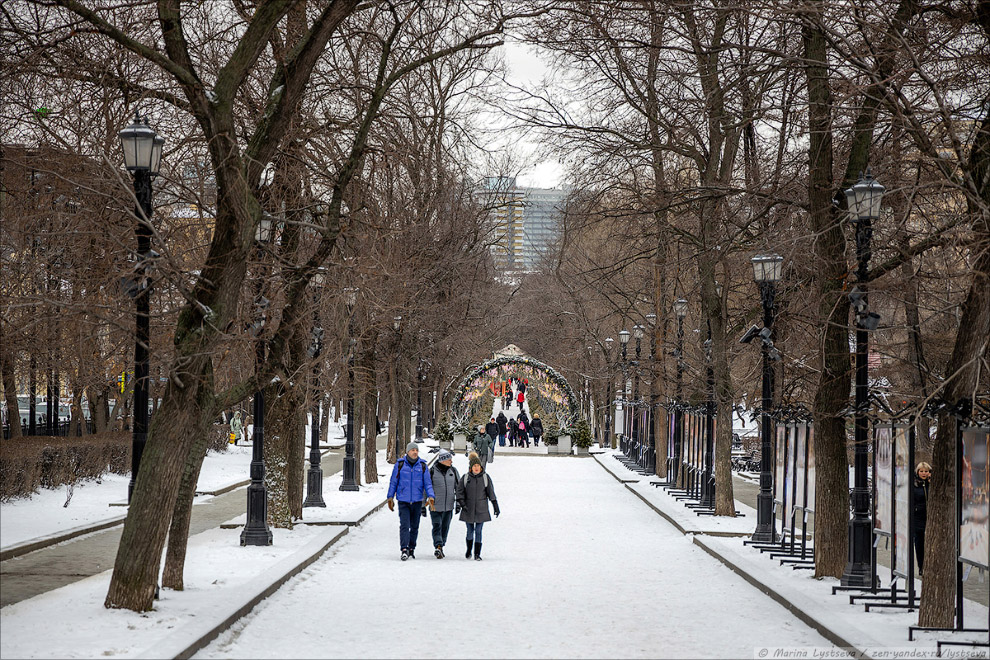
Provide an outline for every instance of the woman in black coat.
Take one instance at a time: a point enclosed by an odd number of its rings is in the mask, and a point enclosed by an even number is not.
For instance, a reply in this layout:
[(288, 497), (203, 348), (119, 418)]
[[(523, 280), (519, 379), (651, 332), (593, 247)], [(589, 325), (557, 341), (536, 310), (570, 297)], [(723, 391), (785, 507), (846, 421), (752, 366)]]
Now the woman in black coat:
[(923, 572), (925, 535), (927, 519), (927, 504), (930, 484), (931, 466), (926, 462), (920, 462), (916, 468), (916, 476), (914, 480), (912, 493), (913, 497), (913, 526), (915, 554), (919, 568), (919, 577)]
[(544, 432), (542, 422), (538, 415), (535, 414), (529, 426), (531, 432), (534, 440), (534, 446), (538, 446), (541, 438)]
[(491, 479), (485, 471), (482, 463), (477, 454), (472, 452), (469, 457), (469, 472), (458, 481), (456, 490), (457, 508), (460, 520), (466, 523), (467, 529), (466, 545), (467, 549), (465, 557), (470, 558), (473, 549), (475, 560), (481, 561), (482, 531), (484, 523), (492, 520), (488, 507), (488, 501), (492, 502), (494, 513), (496, 518), (501, 514)]

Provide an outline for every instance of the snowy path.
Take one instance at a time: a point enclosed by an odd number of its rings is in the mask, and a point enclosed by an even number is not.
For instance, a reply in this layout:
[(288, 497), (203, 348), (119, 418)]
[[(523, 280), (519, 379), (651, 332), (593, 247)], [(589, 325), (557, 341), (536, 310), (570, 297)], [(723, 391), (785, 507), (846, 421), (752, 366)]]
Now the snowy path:
[(464, 524), (453, 521), (446, 560), (436, 560), (430, 551), (429, 527), (420, 527), (419, 559), (399, 562), (396, 515), (382, 510), (196, 657), (752, 657), (756, 646), (831, 646), (822, 637), (694, 545), (626, 491), (592, 459), (504, 457), (494, 462), (491, 472), (503, 515), (485, 526), (483, 562), (464, 560)]

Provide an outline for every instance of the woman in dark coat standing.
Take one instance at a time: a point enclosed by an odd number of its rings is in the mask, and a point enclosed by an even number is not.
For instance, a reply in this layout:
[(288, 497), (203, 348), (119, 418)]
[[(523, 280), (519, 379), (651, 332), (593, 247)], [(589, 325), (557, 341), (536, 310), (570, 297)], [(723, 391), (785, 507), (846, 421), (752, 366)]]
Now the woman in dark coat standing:
[(497, 518), (501, 514), (490, 476), (485, 472), (482, 463), (477, 454), (472, 452), (469, 457), (469, 472), (458, 481), (456, 493), (457, 509), (460, 513), (459, 519), (466, 523), (467, 530), (465, 558), (470, 558), (473, 550), (475, 561), (481, 561), (482, 534), (483, 524), (492, 520), (488, 507), (488, 500), (492, 502), (494, 513)]
[(925, 534), (927, 519), (927, 508), (931, 471), (931, 466), (926, 462), (920, 462), (916, 468), (916, 477), (913, 484), (913, 526), (915, 554), (919, 569), (919, 577), (923, 572)]
[(544, 432), (542, 422), (538, 415), (534, 414), (533, 418), (529, 426), (534, 442), (534, 446), (538, 446), (541, 438)]

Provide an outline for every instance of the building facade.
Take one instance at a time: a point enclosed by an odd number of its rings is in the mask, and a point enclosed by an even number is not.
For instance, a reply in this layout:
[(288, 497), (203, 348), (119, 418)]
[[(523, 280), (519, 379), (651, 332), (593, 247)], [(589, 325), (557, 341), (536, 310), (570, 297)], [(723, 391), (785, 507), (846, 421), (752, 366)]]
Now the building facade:
[(487, 177), (479, 195), (483, 204), (490, 210), (494, 227), (494, 237), (492, 252), (498, 268), (504, 271), (534, 271), (541, 261), (556, 245), (569, 191), (563, 188), (547, 189), (517, 186), (515, 177)]

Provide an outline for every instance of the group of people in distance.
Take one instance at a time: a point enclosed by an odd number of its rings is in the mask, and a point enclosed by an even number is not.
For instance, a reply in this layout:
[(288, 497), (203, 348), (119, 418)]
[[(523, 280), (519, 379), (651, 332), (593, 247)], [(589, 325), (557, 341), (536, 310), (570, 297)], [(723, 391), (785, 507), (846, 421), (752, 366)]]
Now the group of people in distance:
[[(497, 417), (493, 417), (484, 428), (483, 432), (492, 438), (493, 445), (497, 440), (498, 446), (506, 446), (507, 441), (509, 446), (529, 447), (532, 436), (533, 446), (538, 446), (544, 431), (542, 421), (535, 413), (531, 421), (523, 409), (515, 418), (507, 418), (502, 410)], [(483, 431), (479, 427), (479, 434)]]
[(490, 501), (496, 518), (501, 514), (492, 482), (478, 454), (473, 451), (469, 456), (469, 472), (462, 476), (452, 464), (454, 455), (445, 449), (441, 451), (433, 468), (428, 467), (425, 459), (420, 459), (418, 443), (410, 442), (403, 457), (397, 460), (391, 475), (387, 497), (389, 510), (395, 511), (394, 499), (398, 499), (401, 560), (415, 559), (420, 518), (430, 515), (432, 524), (432, 541), (435, 549), (434, 556), (443, 560), (450, 524), (454, 515), (459, 513), (459, 519), (466, 524), (466, 557), (481, 561), (483, 524), (492, 520), (488, 505)]

